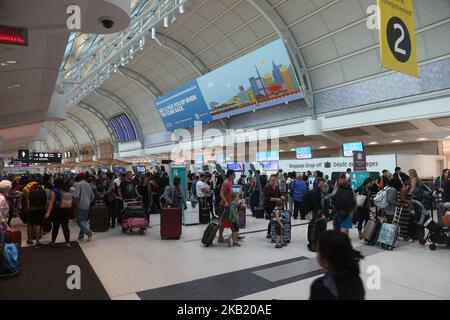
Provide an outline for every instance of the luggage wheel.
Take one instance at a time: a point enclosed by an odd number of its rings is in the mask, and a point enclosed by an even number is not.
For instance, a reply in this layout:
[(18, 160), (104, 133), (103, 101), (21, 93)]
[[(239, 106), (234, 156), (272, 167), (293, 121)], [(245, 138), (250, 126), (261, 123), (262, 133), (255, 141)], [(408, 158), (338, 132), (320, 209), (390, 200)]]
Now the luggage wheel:
[(435, 243), (433, 243), (429, 245), (429, 249), (432, 251), (434, 251), (438, 248), (437, 247)]

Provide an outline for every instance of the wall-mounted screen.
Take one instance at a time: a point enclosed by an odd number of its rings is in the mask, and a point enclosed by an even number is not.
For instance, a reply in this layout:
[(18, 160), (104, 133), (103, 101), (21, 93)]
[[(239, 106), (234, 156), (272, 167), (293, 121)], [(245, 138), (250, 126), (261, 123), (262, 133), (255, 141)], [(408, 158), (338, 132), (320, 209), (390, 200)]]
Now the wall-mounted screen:
[(239, 163), (240, 162), (236, 163), (229, 163), (227, 164), (227, 168), (228, 170), (232, 170), (238, 172), (244, 172), (244, 163)]
[(172, 131), (193, 126), (195, 121), (200, 121), (204, 122), (221, 119), (298, 100), (303, 98), (301, 88), (288, 53), (282, 40), (276, 40), (221, 67), (162, 96), (157, 98), (155, 103), (167, 130)]
[(114, 117), (109, 120), (111, 127), (116, 138), (119, 143), (122, 143), (136, 140), (136, 134), (132, 123), (128, 116), (124, 114), (120, 114), (120, 115)]
[(126, 173), (126, 168), (122, 167), (113, 167), (113, 173), (117, 174), (121, 174)]
[(279, 159), (279, 151), (264, 151), (260, 152), (257, 152), (256, 155), (256, 162), (263, 162), (278, 161)]
[(146, 173), (146, 166), (144, 165), (138, 165), (136, 166), (132, 166), (132, 167), (134, 174), (142, 174)]
[(296, 158), (300, 160), (303, 159), (312, 159), (312, 152), (311, 147), (301, 147), (296, 149)]
[(276, 161), (272, 161), (270, 162), (262, 162), (261, 164), (263, 168), (264, 171), (278, 171), (279, 169), (279, 163)]
[(364, 151), (364, 149), (363, 142), (353, 142), (351, 143), (347, 143), (343, 144), (343, 147), (344, 157), (353, 157), (353, 151)]

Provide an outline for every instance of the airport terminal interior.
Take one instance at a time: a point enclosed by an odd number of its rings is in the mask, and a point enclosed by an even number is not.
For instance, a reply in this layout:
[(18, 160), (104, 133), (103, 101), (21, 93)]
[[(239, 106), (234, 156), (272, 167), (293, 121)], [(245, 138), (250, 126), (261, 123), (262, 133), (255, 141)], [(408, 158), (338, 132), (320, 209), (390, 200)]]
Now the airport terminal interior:
[(9, 300), (317, 300), (450, 300), (450, 170), (450, 100), (450, 0), (0, 0), (0, 201), (0, 300)]

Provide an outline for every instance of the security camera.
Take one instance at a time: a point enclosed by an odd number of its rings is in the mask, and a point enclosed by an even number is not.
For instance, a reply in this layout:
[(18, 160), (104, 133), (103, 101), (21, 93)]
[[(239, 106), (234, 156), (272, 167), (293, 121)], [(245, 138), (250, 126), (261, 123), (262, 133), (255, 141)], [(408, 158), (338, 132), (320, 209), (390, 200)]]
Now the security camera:
[(111, 18), (104, 17), (102, 18), (99, 19), (99, 20), (106, 29), (111, 29), (113, 27), (114, 23), (115, 22), (110, 19)]

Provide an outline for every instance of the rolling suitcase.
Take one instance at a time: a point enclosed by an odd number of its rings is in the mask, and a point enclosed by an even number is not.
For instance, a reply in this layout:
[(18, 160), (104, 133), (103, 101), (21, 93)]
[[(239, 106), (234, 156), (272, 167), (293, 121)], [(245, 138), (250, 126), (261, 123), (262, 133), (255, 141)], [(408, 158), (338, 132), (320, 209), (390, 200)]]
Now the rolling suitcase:
[(208, 225), (203, 234), (202, 239), (202, 244), (206, 247), (208, 247), (212, 245), (215, 237), (219, 228), (220, 222), (218, 219), (213, 219), (209, 225)]
[(208, 203), (205, 198), (200, 198), (199, 207), (199, 219), (201, 224), (209, 224), (210, 222), (210, 208)]
[(105, 206), (95, 206), (90, 208), (90, 217), (89, 221), (90, 225), (90, 229), (95, 232), (105, 232), (109, 230), (109, 212), (107, 207)]
[(239, 229), (245, 229), (246, 227), (246, 208), (244, 207), (240, 207), (239, 210), (239, 219), (238, 223)]
[(364, 229), (363, 234), (363, 240), (369, 245), (375, 245), (377, 242), (380, 230), (381, 230), (382, 224), (380, 220), (376, 218), (368, 221)]
[(308, 244), (307, 246), (310, 251), (315, 252), (317, 251), (316, 245), (318, 240), (319, 239), (321, 234), (327, 230), (327, 219), (319, 216), (314, 216), (309, 223), (307, 232)]
[(180, 208), (161, 208), (160, 229), (161, 239), (165, 240), (168, 239), (173, 239), (177, 240), (180, 239), (182, 232), (182, 221), (181, 215)]
[(183, 222), (182, 220), (183, 225), (187, 226), (196, 225), (200, 224), (199, 216), (197, 208), (193, 207), (192, 203), (191, 202), (187, 202), (187, 209), (183, 211)]
[[(290, 243), (291, 239), (291, 223), (290, 216), (288, 212), (282, 214), (281, 220), (284, 226), (283, 233), (284, 242), (286, 243)], [(276, 236), (277, 238), (275, 225), (277, 222), (272, 220), (271, 223), (271, 242), (274, 243), (276, 242)]]
[[(398, 222), (400, 219), (402, 212), (402, 207), (396, 209), (394, 219), (397, 223), (390, 224), (388, 223), (383, 223), (381, 229), (377, 243), (377, 245), (379, 245), (384, 249), (389, 250), (393, 250), (398, 239), (399, 233), (400, 233), (400, 229), (398, 225)], [(396, 220), (397, 212), (399, 212), (397, 220)]]
[(255, 218), (260, 219), (264, 219), (265, 217), (265, 210), (262, 208), (255, 208), (254, 211)]

